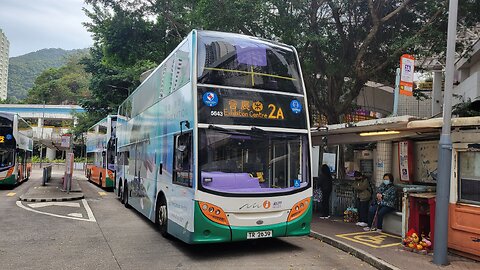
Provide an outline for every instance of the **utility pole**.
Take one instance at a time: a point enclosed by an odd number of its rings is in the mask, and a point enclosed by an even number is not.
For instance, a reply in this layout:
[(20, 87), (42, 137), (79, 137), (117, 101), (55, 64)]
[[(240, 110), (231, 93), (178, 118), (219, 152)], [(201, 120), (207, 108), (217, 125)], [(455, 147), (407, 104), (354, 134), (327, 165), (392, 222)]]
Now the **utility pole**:
[(436, 193), (435, 226), (433, 263), (437, 265), (448, 265), (448, 221), (451, 169), (452, 151), (451, 128), (452, 95), (453, 89), (456, 32), (458, 0), (450, 0), (449, 3), (448, 22), (447, 41), (445, 83), (443, 114), (443, 124), (439, 144), (438, 161), (438, 173)]

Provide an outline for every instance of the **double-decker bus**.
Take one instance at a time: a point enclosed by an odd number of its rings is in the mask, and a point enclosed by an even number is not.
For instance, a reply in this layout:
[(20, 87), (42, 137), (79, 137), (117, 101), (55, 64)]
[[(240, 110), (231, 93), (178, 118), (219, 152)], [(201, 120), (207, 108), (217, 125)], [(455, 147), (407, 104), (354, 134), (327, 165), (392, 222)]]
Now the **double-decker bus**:
[(162, 235), (170, 234), (187, 243), (209, 243), (235, 241), (260, 238), (307, 235), (310, 231), (312, 186), (311, 182), (309, 122), (306, 95), (297, 53), (293, 47), (257, 38), (237, 34), (194, 30), (177, 47), (119, 107), (117, 129), (118, 138), (116, 188), (117, 194), (126, 206), (131, 206), (157, 224)]
[(116, 129), (117, 115), (108, 115), (107, 117), (101, 120), (90, 128), (87, 132), (86, 146), (87, 158), (87, 163), (85, 171), (85, 175), (89, 181), (93, 182), (104, 188), (113, 188), (115, 181), (115, 174), (116, 168), (115, 164), (116, 148)]
[(28, 179), (30, 175), (32, 166), (31, 160), (33, 148), (33, 130), (29, 124), (17, 114), (15, 114), (4, 112), (0, 112), (0, 185), (15, 185)]

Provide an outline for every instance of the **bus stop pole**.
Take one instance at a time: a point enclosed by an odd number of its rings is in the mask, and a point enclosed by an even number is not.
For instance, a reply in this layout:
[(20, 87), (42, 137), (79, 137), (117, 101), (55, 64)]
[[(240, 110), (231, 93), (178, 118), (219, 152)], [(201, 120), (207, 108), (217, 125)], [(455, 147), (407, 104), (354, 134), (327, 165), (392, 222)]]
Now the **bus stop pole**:
[(398, 115), (398, 111), (399, 95), (400, 74), (400, 68), (397, 68), (396, 71), (395, 87), (394, 92), (394, 100), (393, 115), (394, 117)]
[(437, 265), (446, 265), (449, 263), (448, 258), (448, 226), (449, 206), (451, 171), (452, 151), (451, 128), (452, 92), (453, 92), (454, 66), (456, 34), (458, 0), (449, 0), (447, 42), (446, 63), (445, 78), (445, 85), (443, 113), (443, 125), (439, 143), (438, 160), (438, 174), (436, 192), (435, 224), (434, 247), (433, 263)]

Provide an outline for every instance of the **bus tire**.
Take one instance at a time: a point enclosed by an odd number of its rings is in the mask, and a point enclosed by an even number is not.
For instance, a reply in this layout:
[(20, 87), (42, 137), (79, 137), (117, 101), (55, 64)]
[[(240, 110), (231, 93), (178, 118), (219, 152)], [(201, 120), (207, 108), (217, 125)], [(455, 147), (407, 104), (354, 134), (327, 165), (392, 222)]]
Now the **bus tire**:
[(119, 180), (118, 195), (119, 199), (122, 204), (124, 204), (124, 196), (122, 186), (122, 181), (123, 183), (122, 179)]
[(124, 204), (126, 208), (130, 208), (130, 206), (128, 200), (129, 200), (128, 193), (128, 186), (125, 182), (124, 186), (123, 195)]
[(156, 212), (156, 223), (160, 232), (163, 237), (167, 237), (168, 235), (168, 212), (167, 203), (165, 198), (163, 194), (160, 194), (158, 200), (157, 199)]

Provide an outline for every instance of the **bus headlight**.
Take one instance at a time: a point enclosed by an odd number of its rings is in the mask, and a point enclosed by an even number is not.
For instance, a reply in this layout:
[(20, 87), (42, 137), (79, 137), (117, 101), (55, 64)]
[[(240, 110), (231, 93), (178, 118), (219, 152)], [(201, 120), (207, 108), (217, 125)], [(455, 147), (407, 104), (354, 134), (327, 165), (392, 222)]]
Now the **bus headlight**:
[(287, 220), (289, 222), (301, 216), (302, 214), (306, 212), (310, 203), (311, 198), (309, 197), (298, 202), (294, 205), (290, 211), (290, 213)]
[(228, 226), (229, 224), (227, 217), (224, 211), (219, 207), (215, 205), (206, 202), (198, 201), (199, 205), (202, 212), (208, 219), (216, 223), (217, 223)]

